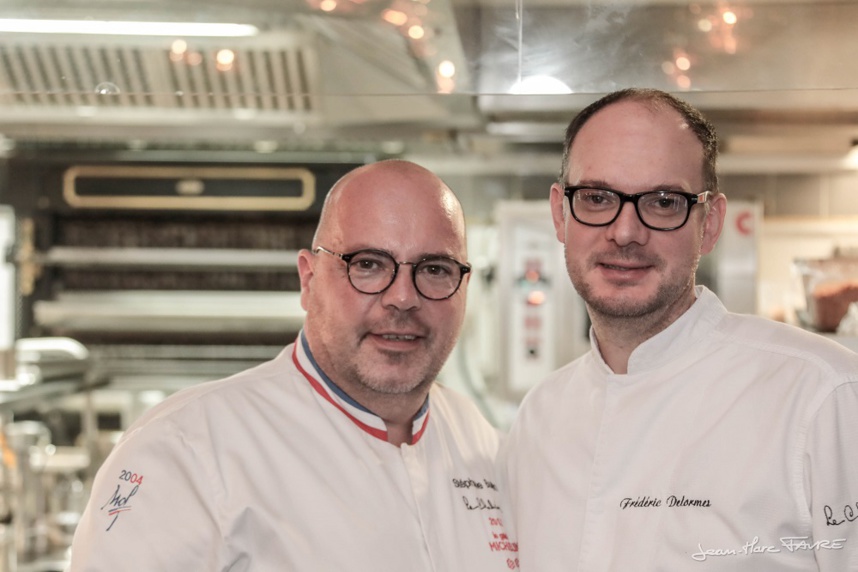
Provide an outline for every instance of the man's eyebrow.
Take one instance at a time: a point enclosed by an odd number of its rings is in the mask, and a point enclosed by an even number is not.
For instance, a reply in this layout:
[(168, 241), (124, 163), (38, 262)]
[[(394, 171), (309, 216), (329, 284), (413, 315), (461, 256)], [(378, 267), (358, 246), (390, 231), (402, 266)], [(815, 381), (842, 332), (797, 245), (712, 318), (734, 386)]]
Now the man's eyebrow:
[[(412, 263), (425, 259), (442, 258), (450, 258), (459, 261), (459, 257), (455, 253), (439, 252), (435, 252), (422, 252), (413, 257)], [(351, 250), (348, 250), (348, 253), (363, 251), (370, 251), (383, 253), (388, 255), (395, 260), (402, 261), (393, 252), (387, 249), (377, 247), (368, 246)]]
[(688, 190), (681, 185), (666, 183), (655, 185), (639, 192), (640, 193), (631, 193), (624, 190), (618, 189), (612, 186), (605, 181), (601, 180), (592, 179), (590, 180), (583, 180), (575, 185), (568, 185), (572, 186), (594, 188), (609, 190), (628, 195), (649, 192), (688, 192)]
[(613, 189), (613, 187), (603, 180), (599, 179), (586, 179), (579, 182), (575, 185), (568, 185), (571, 186), (581, 186), (592, 187)]
[(454, 260), (461, 262), (460, 258), (456, 254), (452, 253), (442, 252), (425, 252), (419, 254), (414, 258), (413, 262), (414, 262), (426, 259), (431, 259), (446, 258)]

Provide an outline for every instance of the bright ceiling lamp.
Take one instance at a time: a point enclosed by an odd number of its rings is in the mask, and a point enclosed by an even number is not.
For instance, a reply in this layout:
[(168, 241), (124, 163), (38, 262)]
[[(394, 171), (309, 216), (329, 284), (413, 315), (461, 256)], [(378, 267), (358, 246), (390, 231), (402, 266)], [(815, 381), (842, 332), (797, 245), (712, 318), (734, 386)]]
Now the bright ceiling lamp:
[(260, 31), (255, 26), (243, 24), (227, 23), (160, 22), (105, 21), (101, 20), (53, 20), (31, 19), (0, 19), (0, 32), (9, 33), (122, 35), (149, 36), (194, 37), (239, 37), (256, 35)]
[(571, 94), (572, 90), (563, 82), (551, 76), (543, 75), (534, 75), (519, 80), (510, 88), (509, 93), (519, 95), (548, 95)]

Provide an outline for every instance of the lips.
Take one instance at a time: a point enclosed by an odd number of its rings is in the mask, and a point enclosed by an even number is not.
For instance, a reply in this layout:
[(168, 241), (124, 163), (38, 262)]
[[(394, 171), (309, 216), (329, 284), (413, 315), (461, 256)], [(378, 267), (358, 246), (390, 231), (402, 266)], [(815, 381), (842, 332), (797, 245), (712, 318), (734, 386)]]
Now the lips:
[(629, 249), (616, 250), (599, 254), (592, 257), (591, 261), (595, 267), (600, 267), (606, 270), (622, 272), (645, 271), (659, 266), (657, 257), (651, 256), (637, 249)]
[(415, 340), (418, 336), (411, 334), (381, 334), (380, 336), (386, 340), (393, 341), (411, 341)]
[(642, 270), (650, 267), (650, 264), (644, 264), (616, 263), (600, 262), (599, 265), (605, 268), (610, 270), (627, 271)]
[(365, 332), (365, 337), (373, 340), (376, 344), (389, 348), (405, 349), (426, 340), (431, 334), (431, 328), (413, 316), (402, 315), (389, 317), (384, 320), (380, 320), (375, 323), (369, 324)]
[(366, 338), (376, 350), (386, 353), (392, 352), (396, 354), (400, 354), (404, 352), (409, 353), (424, 346), (425, 337), (412, 332), (370, 332)]
[(409, 328), (407, 329), (397, 329), (381, 327), (371, 329), (367, 332), (367, 336), (376, 340), (377, 342), (389, 344), (408, 344), (416, 342), (426, 338), (428, 334), (425, 330)]
[(646, 278), (655, 267), (650, 263), (638, 260), (636, 261), (611, 259), (596, 262), (595, 268), (599, 274), (606, 283), (618, 286), (625, 286), (636, 285)]

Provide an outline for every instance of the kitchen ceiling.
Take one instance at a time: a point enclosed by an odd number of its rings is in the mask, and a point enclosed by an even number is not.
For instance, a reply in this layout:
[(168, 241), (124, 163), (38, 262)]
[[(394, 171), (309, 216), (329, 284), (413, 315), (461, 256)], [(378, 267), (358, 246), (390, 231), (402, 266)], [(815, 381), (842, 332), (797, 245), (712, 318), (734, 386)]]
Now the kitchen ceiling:
[[(7, 0), (0, 9), (0, 18), (247, 23), (259, 29), (257, 35), (231, 38), (115, 35), (0, 33), (0, 129), (7, 150), (51, 146), (103, 147), (109, 149), (260, 152), (285, 157), (319, 157), (323, 160), (402, 155), (420, 157), (448, 169), (540, 170), (543, 158), (556, 162), (556, 148), (569, 117), (599, 94), (629, 85), (645, 85), (677, 92), (707, 111), (723, 136), (726, 165), (735, 169), (837, 169), (858, 135), (858, 2), (722, 2), (509, 0), (249, 0), (240, 4), (197, 0), (53, 0)], [(515, 88), (515, 83), (547, 75), (570, 93), (552, 93), (545, 87)]]

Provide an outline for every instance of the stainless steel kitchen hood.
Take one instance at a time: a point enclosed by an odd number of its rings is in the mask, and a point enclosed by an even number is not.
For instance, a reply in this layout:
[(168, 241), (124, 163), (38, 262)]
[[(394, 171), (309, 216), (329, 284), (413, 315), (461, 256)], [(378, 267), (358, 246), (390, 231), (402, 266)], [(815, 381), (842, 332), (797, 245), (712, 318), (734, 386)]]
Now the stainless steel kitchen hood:
[[(221, 149), (283, 154), (277, 161), (348, 152), (352, 159), (399, 155), (480, 165), (499, 155), (503, 164), (523, 150), (538, 154), (577, 110), (602, 93), (627, 85), (646, 85), (681, 93), (714, 119), (725, 143), (724, 156), (800, 155), (831, 169), (833, 155), (843, 155), (858, 133), (858, 68), (847, 55), (858, 50), (852, 23), (858, 18), (858, 3), (833, 0), (686, 2), (667, 0), (252, 0), (239, 4), (217, 1), (8, 0), (0, 9), (0, 18), (82, 18), (219, 22), (235, 22), (257, 26), (258, 35), (239, 38), (185, 38), (180, 50), (172, 37), (1, 34), (0, 48), (0, 152), (10, 154), (29, 145), (119, 146), (131, 151)], [(516, 81), (542, 75), (566, 84), (571, 94), (509, 93)], [(222, 50), (231, 50), (226, 64), (217, 57)]]

